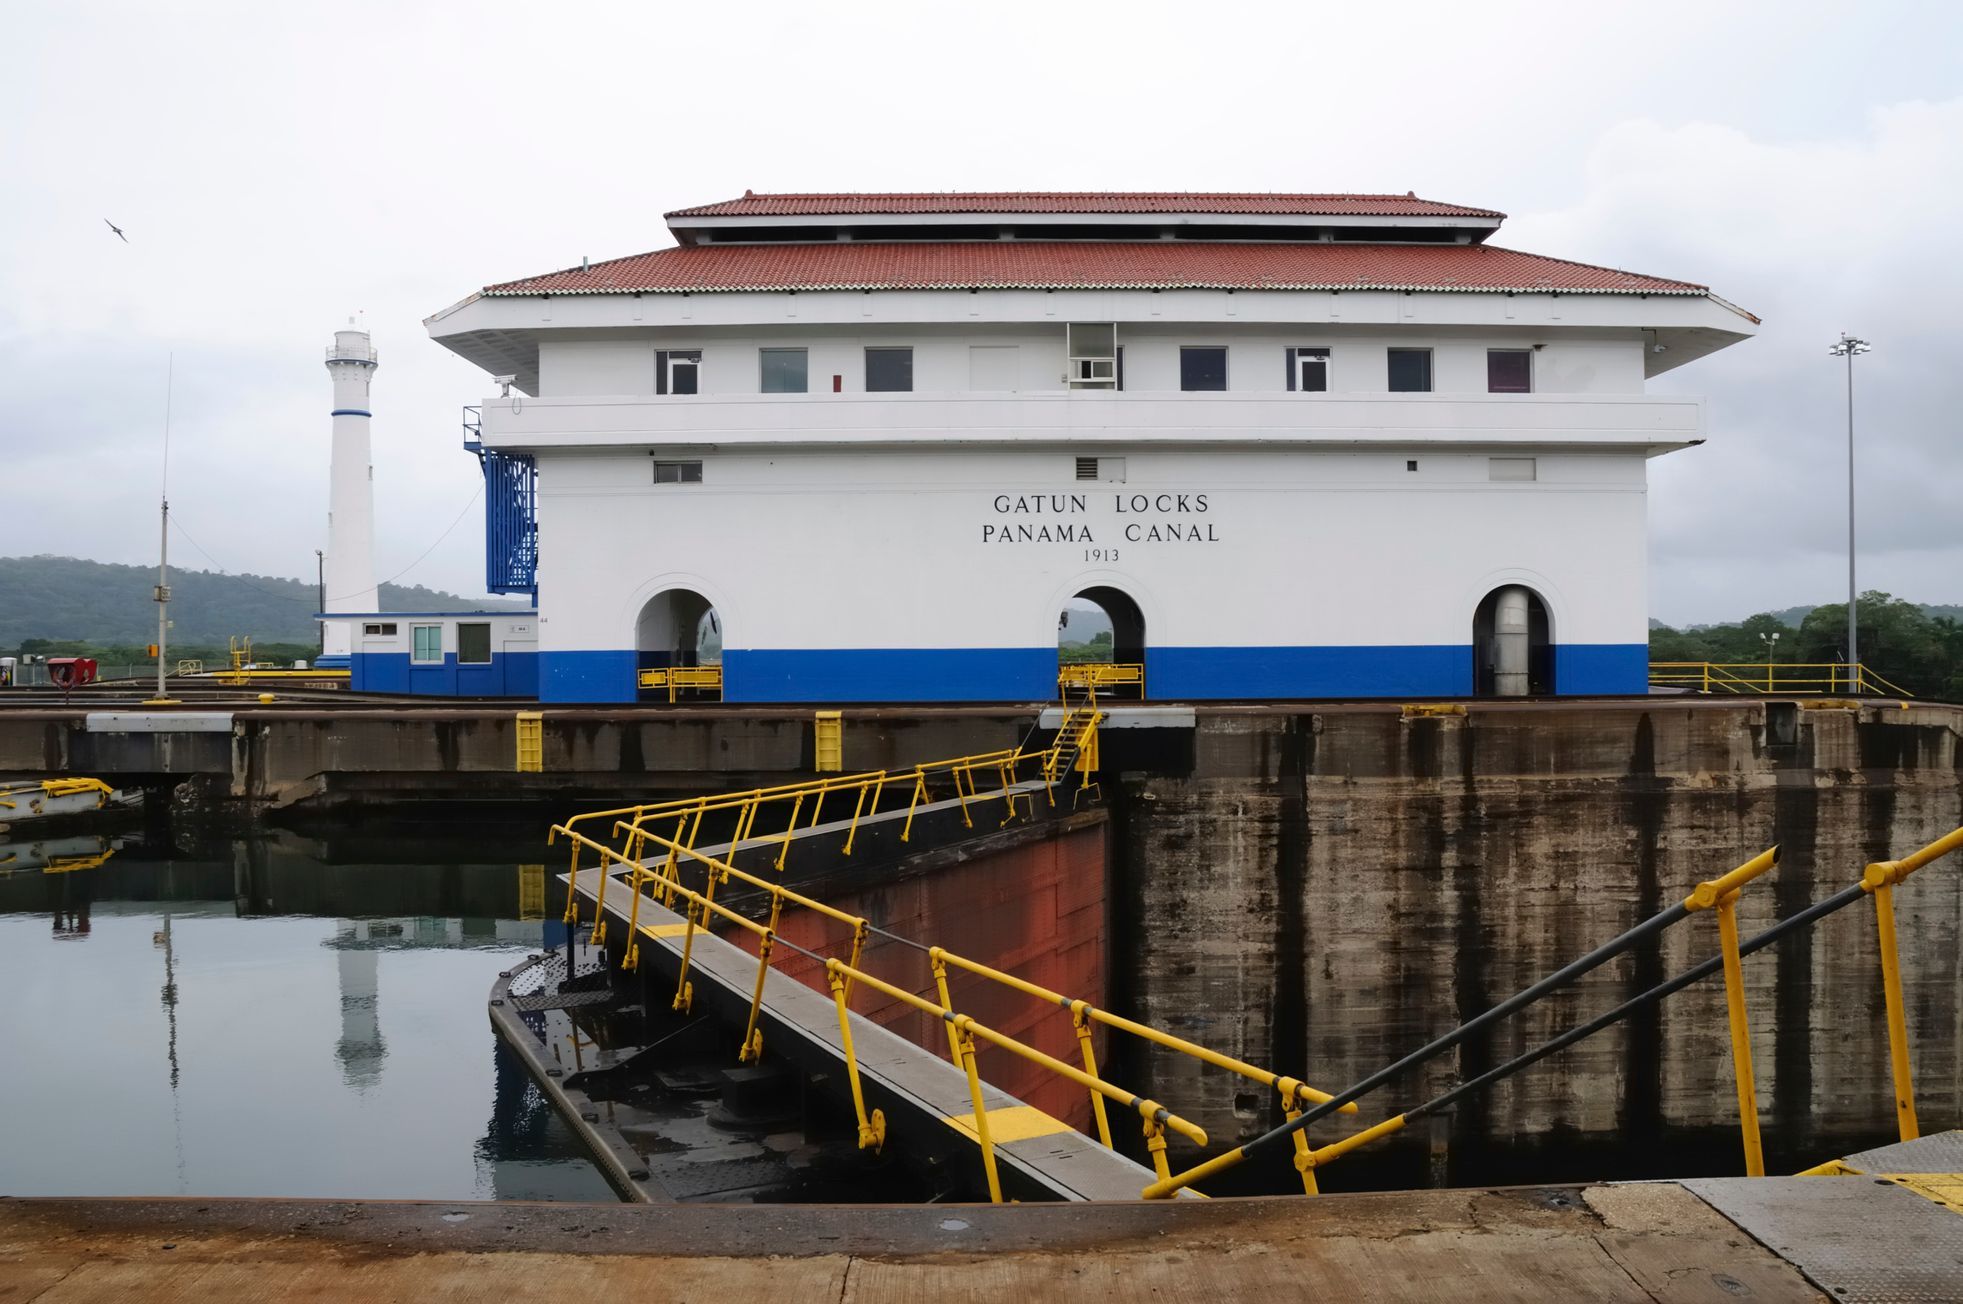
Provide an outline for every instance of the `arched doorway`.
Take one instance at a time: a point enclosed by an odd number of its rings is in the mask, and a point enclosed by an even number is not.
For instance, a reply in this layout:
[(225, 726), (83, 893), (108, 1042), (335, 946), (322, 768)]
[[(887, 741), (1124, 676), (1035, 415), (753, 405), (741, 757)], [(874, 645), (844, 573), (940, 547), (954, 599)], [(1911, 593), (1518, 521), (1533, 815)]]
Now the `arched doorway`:
[(678, 695), (720, 695), (719, 680), (712, 694), (706, 681), (688, 682), (675, 689), (666, 683), (654, 685), (645, 683), (647, 671), (702, 667), (721, 667), (723, 641), (720, 617), (709, 599), (696, 591), (678, 588), (664, 591), (649, 599), (639, 614), (636, 631), (637, 666), (643, 694), (671, 699)]
[(1060, 675), (1075, 664), (1110, 668), (1097, 672), (1099, 693), (1143, 697), (1146, 638), (1144, 617), (1135, 601), (1123, 591), (1103, 585), (1084, 590), (1067, 599), (1060, 614), (1057, 633)]
[(1490, 592), (1480, 603), (1473, 618), (1474, 692), (1477, 696), (1518, 697), (1551, 695), (1555, 690), (1553, 647), (1547, 610), (1539, 595), (1522, 585), (1507, 585)]

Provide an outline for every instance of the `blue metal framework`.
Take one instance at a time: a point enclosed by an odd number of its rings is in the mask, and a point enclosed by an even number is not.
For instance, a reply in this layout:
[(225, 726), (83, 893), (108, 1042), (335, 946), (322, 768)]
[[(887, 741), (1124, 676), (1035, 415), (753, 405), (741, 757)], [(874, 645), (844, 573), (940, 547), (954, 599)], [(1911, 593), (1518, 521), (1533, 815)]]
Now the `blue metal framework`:
[(464, 447), (478, 456), (484, 477), (486, 586), (490, 592), (527, 594), (537, 601), (537, 471), (533, 457), (485, 450), (481, 442), (481, 412), (475, 407), (464, 408)]

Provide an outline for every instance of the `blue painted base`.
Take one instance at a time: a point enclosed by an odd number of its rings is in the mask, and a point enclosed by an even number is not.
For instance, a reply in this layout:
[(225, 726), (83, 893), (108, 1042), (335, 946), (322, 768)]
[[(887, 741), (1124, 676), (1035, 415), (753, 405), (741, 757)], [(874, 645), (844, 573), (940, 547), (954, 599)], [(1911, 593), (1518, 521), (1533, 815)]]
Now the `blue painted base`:
[(436, 696), (533, 698), (539, 693), (538, 653), (493, 654), (490, 664), (460, 664), (454, 654), (447, 654), (442, 663), (413, 663), (409, 654), (405, 653), (356, 653), (351, 659), (350, 687), (356, 691), (421, 694)]
[[(1054, 648), (994, 648), (988, 649), (726, 650), (724, 700), (755, 703), (1042, 701), (1054, 698), (1057, 663)], [(1147, 650), (1146, 686), (1150, 699), (1179, 701), (1343, 698), (1466, 697), (1473, 692), (1473, 649), (1469, 644), (1436, 646), (1155, 648)], [(622, 703), (636, 701), (635, 672), (645, 657), (631, 650), (540, 653), (540, 700), (567, 703)], [(1641, 694), (1647, 691), (1648, 649), (1644, 644), (1624, 645), (1562, 645), (1555, 648), (1555, 690), (1558, 695)]]

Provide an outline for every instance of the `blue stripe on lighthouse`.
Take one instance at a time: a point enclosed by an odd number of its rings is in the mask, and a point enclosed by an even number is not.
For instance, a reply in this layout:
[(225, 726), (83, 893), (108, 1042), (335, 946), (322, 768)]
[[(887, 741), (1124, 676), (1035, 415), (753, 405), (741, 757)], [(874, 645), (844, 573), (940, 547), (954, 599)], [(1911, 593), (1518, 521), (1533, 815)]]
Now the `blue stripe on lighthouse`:
[(372, 413), (366, 410), (354, 409), (336, 409), (330, 412), (330, 416), (353, 415), (372, 418)]

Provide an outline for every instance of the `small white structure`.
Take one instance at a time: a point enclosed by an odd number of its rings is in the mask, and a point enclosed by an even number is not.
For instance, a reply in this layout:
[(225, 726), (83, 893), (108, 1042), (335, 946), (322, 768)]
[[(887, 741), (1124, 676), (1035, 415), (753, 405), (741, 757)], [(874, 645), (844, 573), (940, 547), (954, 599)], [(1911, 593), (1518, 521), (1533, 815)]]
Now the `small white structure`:
[(728, 701), (1038, 700), (1054, 696), (1059, 615), (1072, 601), (1093, 601), (1109, 615), (1116, 660), (1143, 663), (1147, 696), (1164, 699), (1644, 692), (1647, 676), (1645, 461), (1705, 438), (1701, 400), (1643, 393), (1646, 378), (1751, 336), (1757, 321), (1701, 285), (1512, 251), (1486, 243), (1503, 214), (1403, 195), (1100, 194), (746, 195), (667, 216), (678, 246), (488, 287), (428, 320), (431, 336), (508, 384), (481, 404), (481, 452), (524, 470), (523, 511), (486, 496), (537, 585), (539, 695), (547, 701), (633, 701), (639, 668), (721, 660)]
[[(373, 556), (374, 521), (370, 389), (378, 359), (367, 332), (354, 328), (352, 318), (348, 329), (337, 331), (334, 344), (327, 349), (326, 366), (332, 379), (333, 395), (328, 540), (323, 563), (324, 613), (371, 613), (380, 605)], [(354, 649), (353, 620), (328, 618), (323, 621), (323, 651), (316, 664), (322, 667), (347, 667)]]

